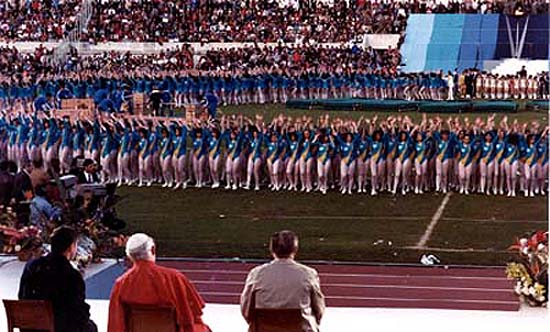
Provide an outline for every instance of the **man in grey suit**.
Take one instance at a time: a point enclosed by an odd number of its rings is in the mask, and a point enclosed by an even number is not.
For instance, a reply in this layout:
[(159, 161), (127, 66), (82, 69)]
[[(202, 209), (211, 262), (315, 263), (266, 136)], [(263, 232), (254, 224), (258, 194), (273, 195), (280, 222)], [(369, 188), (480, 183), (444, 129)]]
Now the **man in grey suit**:
[(256, 267), (249, 272), (244, 289), (241, 295), (241, 310), (245, 319), (250, 323), (252, 309), (302, 309), (302, 324), (304, 332), (318, 332), (321, 319), (325, 309), (324, 296), (321, 291), (319, 278), (316, 270), (298, 263), (294, 259), (298, 250), (298, 238), (292, 231), (281, 231), (272, 235), (270, 242), (270, 249), (274, 260), (269, 263)]

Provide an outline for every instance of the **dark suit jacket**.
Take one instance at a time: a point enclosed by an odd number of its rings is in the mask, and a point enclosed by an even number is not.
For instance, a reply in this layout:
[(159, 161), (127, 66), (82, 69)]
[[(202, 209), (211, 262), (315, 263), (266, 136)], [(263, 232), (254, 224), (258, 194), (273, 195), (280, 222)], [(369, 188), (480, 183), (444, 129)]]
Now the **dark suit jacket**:
[(98, 174), (96, 173), (92, 174), (93, 180), (93, 182), (89, 182), (86, 177), (83, 170), (78, 175), (78, 180), (77, 178), (78, 184), (79, 184), (100, 183), (100, 179)]
[(13, 191), (14, 181), (14, 177), (10, 173), (5, 171), (1, 171), (0, 174), (0, 205), (7, 205), (11, 199)]
[(12, 195), (18, 202), (25, 200), (25, 198), (24, 194), (26, 191), (33, 190), (32, 183), (30, 176), (25, 172), (23, 172), (25, 171), (17, 173), (14, 177), (14, 184), (13, 188)]
[(55, 332), (79, 332), (88, 331), (90, 322), (89, 306), (85, 301), (85, 283), (80, 273), (75, 269), (63, 255), (52, 254), (32, 261), (26, 264), (20, 283), (19, 294), (19, 299), (48, 300), (53, 304)]

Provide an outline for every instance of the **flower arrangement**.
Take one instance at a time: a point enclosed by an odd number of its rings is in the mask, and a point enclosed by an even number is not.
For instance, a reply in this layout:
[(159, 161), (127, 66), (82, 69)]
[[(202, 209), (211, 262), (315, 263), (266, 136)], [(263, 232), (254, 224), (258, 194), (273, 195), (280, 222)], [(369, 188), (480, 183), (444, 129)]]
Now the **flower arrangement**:
[[(18, 221), (17, 215), (11, 207), (0, 206), (0, 253), (17, 255), (20, 260), (24, 261), (41, 256), (50, 250), (48, 243), (49, 235), (56, 225), (46, 225), (43, 230), (35, 226), (21, 226)], [(77, 255), (74, 262), (77, 267), (82, 270), (88, 266), (91, 262), (99, 262), (102, 257), (114, 257), (123, 256), (123, 248), (126, 242), (126, 237), (118, 232), (112, 230), (102, 224), (100, 221), (93, 218), (81, 221), (77, 220), (67, 220), (67, 223), (73, 225), (79, 234), (78, 242)]]
[(126, 238), (124, 235), (110, 229), (97, 220), (92, 218), (84, 221), (77, 224), (77, 229), (80, 235), (78, 243), (79, 243), (77, 258), (80, 266), (85, 266), (91, 262), (99, 262), (102, 257), (115, 257), (120, 255), (119, 251), (125, 246)]
[(540, 231), (536, 231), (519, 238), (509, 249), (519, 252), (519, 258), (514, 262), (509, 263), (506, 270), (507, 277), (516, 281), (514, 290), (517, 295), (521, 297), (531, 306), (547, 306), (548, 300), (548, 232)]
[(17, 255), (22, 260), (27, 260), (33, 257), (41, 256), (42, 251), (43, 239), (43, 235), (41, 230), (34, 226), (26, 226), (18, 228), (17, 222), (18, 224), (17, 216), (11, 207), (0, 207), (0, 247), (2, 253), (13, 254)]

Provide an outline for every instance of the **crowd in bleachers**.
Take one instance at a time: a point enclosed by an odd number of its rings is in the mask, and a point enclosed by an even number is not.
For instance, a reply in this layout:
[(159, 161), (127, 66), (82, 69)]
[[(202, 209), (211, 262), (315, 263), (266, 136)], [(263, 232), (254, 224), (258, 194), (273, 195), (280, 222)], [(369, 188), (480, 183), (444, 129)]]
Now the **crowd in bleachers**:
[(476, 0), (468, 1), (452, 0), (436, 1), (432, 0), (428, 1), (414, 1), (408, 1), (410, 4), (410, 12), (417, 13), (458, 13), (471, 14), (475, 13), (482, 14), (501, 13), (509, 15), (530, 14), (540, 14), (547, 13), (549, 9), (549, 2), (546, 0), (520, 0), (504, 1)]
[(365, 33), (399, 33), (406, 23), (405, 15), (395, 15), (399, 5), (365, 2), (360, 8), (347, 6), (344, 0), (331, 5), (321, 3), (311, 6), (302, 6), (296, 7), (291, 4), (281, 5), (276, 1), (187, 1), (183, 0), (171, 1), (104, 1), (96, 7), (97, 11), (89, 28), (88, 39), (95, 42), (113, 40), (204, 42), (276, 42), (280, 41), (291, 42), (314, 40), (321, 42), (347, 42), (361, 37)]
[[(348, 6), (344, 1), (329, 5), (312, 1), (312, 5), (296, 6), (292, 4), (281, 5), (281, 1), (196, 1), (182, 0), (168, 1), (146, 0), (95, 0), (94, 5), (94, 13), (83, 39), (91, 42), (114, 41), (132, 41), (229, 42), (260, 41), (265, 42), (313, 40), (328, 42), (345, 42), (359, 38), (365, 33), (400, 33), (406, 24), (406, 10), (398, 4), (363, 1), (360, 5)], [(44, 41), (59, 41), (74, 25), (78, 1), (74, 0), (42, 1), (6, 2), (0, 7), (0, 38), (7, 40)], [(40, 25), (39, 29), (32, 28)]]
[(29, 0), (27, 1), (15, 0), (0, 1), (0, 41), (57, 41), (62, 40), (64, 36), (76, 26), (77, 16), (81, 0)]
[[(153, 0), (93, 0), (94, 13), (87, 29), (83, 34), (83, 40), (91, 42), (118, 41), (161, 42), (171, 41), (188, 42), (295, 42), (306, 41), (329, 42), (348, 42), (362, 39), (364, 33), (404, 33), (407, 16), (412, 13), (548, 13), (548, 0), (502, 1), (371, 1), (367, 0), (343, 1), (272, 1), (184, 0), (165, 1)], [(11, 0), (0, 3), (0, 41), (59, 41), (75, 26), (81, 1), (77, 0)]]

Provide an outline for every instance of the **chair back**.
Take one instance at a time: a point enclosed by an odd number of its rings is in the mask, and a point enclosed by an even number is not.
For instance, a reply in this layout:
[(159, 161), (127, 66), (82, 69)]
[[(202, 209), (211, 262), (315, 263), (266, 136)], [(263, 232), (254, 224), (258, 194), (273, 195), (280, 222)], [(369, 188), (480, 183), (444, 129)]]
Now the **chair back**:
[(149, 332), (153, 331), (158, 332), (178, 332), (177, 316), (175, 308), (166, 306), (147, 305), (137, 304), (130, 304), (126, 303), (124, 306), (126, 327), (128, 332)]
[(13, 332), (16, 328), (22, 331), (31, 330), (34, 332), (54, 332), (54, 318), (52, 305), (49, 301), (33, 300), (3, 300), (7, 318), (8, 326), (8, 332)]
[(250, 326), (250, 332), (304, 332), (303, 327), (302, 309), (254, 309), (252, 312), (252, 318)]

